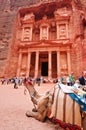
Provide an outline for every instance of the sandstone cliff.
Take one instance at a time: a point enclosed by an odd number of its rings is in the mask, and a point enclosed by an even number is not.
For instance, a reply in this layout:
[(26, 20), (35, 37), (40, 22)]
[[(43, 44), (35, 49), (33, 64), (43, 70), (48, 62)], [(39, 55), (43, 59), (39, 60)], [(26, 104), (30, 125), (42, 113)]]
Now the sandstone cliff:
[[(21, 7), (27, 6), (28, 7), (38, 4), (41, 1), (39, 0), (0, 0), (0, 76), (4, 76), (4, 72), (6, 71), (5, 69), (8, 64), (9, 58), (10, 53), (13, 51), (12, 48), (12, 43), (13, 43), (15, 39), (15, 35), (14, 37), (15, 34), (16, 24), (15, 25), (16, 20), (17, 12), (18, 14), (18, 9)], [(81, 0), (82, 5), (85, 6), (86, 6), (86, 0)], [(80, 3), (79, 0), (74, 0), (78, 3)], [(13, 64), (17, 64), (15, 62), (15, 60)], [(10, 71), (10, 67), (9, 65), (9, 69)], [(17, 58), (16, 56), (14, 59)], [(85, 61), (85, 58), (84, 59)]]

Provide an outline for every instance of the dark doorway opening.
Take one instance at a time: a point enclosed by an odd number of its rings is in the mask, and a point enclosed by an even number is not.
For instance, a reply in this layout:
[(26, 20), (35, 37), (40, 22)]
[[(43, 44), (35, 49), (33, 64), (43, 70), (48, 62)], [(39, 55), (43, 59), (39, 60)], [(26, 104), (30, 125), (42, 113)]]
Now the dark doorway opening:
[(44, 76), (48, 76), (48, 62), (42, 62), (41, 75)]

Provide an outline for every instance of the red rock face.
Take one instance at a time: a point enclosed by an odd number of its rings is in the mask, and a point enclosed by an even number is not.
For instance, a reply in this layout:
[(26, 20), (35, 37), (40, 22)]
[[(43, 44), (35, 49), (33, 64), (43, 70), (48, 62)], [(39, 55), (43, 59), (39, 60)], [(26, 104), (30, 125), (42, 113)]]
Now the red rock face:
[[(8, 77), (21, 76), (24, 72), (24, 75), (35, 77), (40, 76), (40, 75), (47, 76), (50, 78), (56, 78), (57, 76), (66, 75), (72, 71), (74, 72), (75, 76), (76, 77), (80, 76), (82, 70), (86, 70), (86, 20), (85, 7), (81, 7), (83, 6), (78, 2), (65, 1), (48, 2), (40, 3), (36, 0), (33, 2), (25, 0), (20, 2), (13, 0), (10, 2), (6, 2), (5, 0), (1, 0), (3, 1), (0, 1), (0, 14), (1, 12), (0, 21), (0, 77)], [(39, 55), (38, 69), (35, 67), (37, 67), (36, 62), (36, 54), (37, 50), (40, 50)], [(27, 61), (30, 64), (28, 60), (28, 50), (31, 51), (31, 65), (28, 66)], [(60, 67), (59, 69), (59, 64), (57, 60), (58, 59), (57, 52), (60, 51)], [(42, 69), (43, 64), (48, 64), (48, 68), (44, 70)], [(22, 52), (22, 59), (23, 60), (19, 61), (19, 53)], [(84, 0), (80, 1), (85, 5), (86, 3)], [(23, 32), (22, 28), (24, 27), (26, 32), (22, 33)], [(68, 51), (70, 52), (70, 56), (68, 56)], [(42, 72), (47, 71), (47, 74), (46, 74)], [(28, 29), (31, 29), (32, 27), (32, 32)], [(49, 60), (49, 57), (53, 57)], [(28, 7), (26, 6), (28, 3)], [(59, 26), (59, 30), (58, 32), (58, 28)], [(26, 35), (28, 35), (28, 39), (27, 37)], [(51, 50), (51, 54), (49, 53)], [(29, 27), (27, 25), (28, 23)], [(44, 34), (41, 33), (44, 32)], [(48, 33), (47, 31), (48, 28)], [(30, 32), (30, 37), (29, 35)], [(51, 64), (49, 63), (52, 62)]]

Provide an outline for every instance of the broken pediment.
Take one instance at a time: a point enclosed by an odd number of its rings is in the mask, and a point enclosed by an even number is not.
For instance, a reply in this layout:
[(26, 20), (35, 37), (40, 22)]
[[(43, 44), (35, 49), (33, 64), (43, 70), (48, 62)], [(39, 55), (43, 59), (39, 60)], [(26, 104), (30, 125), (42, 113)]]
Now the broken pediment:
[(66, 9), (68, 8), (65, 7), (57, 9), (54, 13), (55, 18), (57, 18), (59, 16), (70, 16), (71, 15), (71, 11), (69, 10)]
[(33, 47), (39, 47), (52, 46), (57, 45), (57, 43), (49, 41), (50, 40), (41, 40), (40, 42), (34, 41), (36, 42), (25, 42), (23, 45), (21, 42), (20, 46), (24, 47), (22, 46), (26, 46), (30, 47), (28, 46)]
[(60, 42), (54, 41), (46, 40), (42, 40), (39, 42), (34, 42), (28, 45), (31, 45), (29, 46), (40, 47), (47, 47), (45, 46), (52, 47), (50, 46), (54, 47), (52, 46), (57, 46), (57, 44), (62, 44), (62, 42), (58, 43)]
[(44, 46), (50, 46), (52, 44), (47, 41), (41, 40), (43, 41), (38, 42), (34, 42), (30, 44), (30, 46), (39, 47), (44, 47), (42, 46), (46, 47)]
[(33, 13), (28, 13), (30, 14), (25, 14), (24, 19), (23, 17), (23, 21), (30, 20), (34, 20), (35, 17)]

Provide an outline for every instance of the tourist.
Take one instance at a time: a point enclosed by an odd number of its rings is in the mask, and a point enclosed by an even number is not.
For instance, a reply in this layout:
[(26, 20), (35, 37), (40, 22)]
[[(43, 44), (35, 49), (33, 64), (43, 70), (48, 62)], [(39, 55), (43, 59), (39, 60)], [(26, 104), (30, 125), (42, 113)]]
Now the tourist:
[(66, 77), (65, 76), (61, 76), (60, 81), (62, 84), (66, 84)]
[(39, 87), (41, 82), (40, 78), (41, 77), (37, 78), (37, 81)]
[(71, 86), (71, 84), (69, 76), (69, 74), (66, 78), (67, 85), (70, 86)]
[(74, 85), (75, 81), (74, 74), (73, 71), (69, 76), (69, 78), (71, 86)]
[(17, 77), (15, 78), (14, 79), (14, 88), (17, 89), (18, 87), (18, 85), (19, 81)]
[(35, 81), (38, 85), (39, 87), (41, 82), (41, 81), (40, 77), (37, 77), (35, 80)]
[(83, 70), (82, 75), (79, 79), (81, 85), (86, 85), (86, 71), (84, 71)]
[(4, 78), (2, 78), (1, 81), (2, 85), (6, 83), (6, 79)]
[(21, 85), (22, 85), (22, 80), (23, 80), (20, 76), (18, 79), (18, 84)]
[(79, 80), (76, 80), (74, 85), (72, 86), (77, 89), (78, 88), (82, 88), (82, 85), (81, 85)]

